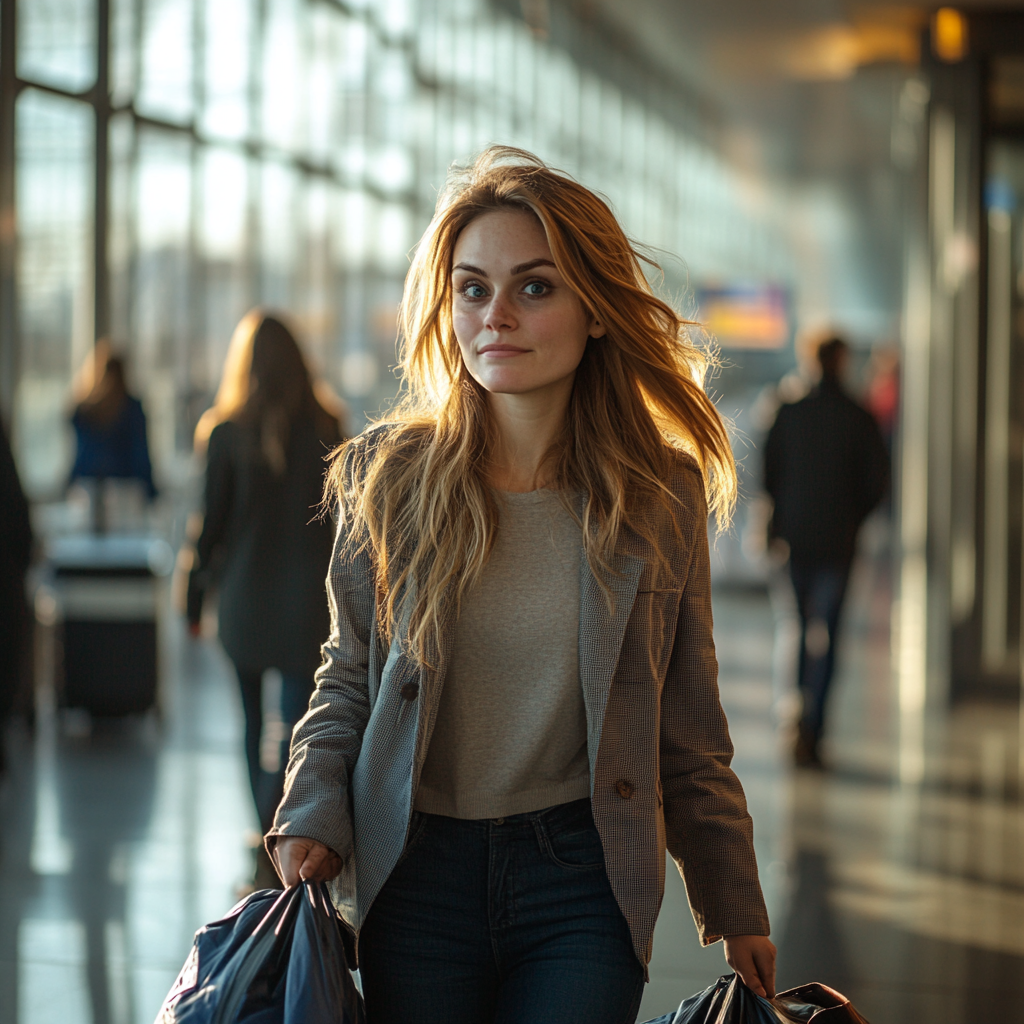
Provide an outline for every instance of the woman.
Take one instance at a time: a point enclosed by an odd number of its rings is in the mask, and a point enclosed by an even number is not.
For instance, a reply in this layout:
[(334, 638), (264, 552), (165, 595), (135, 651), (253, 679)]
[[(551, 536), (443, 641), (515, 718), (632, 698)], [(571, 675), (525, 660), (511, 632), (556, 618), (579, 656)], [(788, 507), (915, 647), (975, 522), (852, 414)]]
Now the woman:
[(681, 871), (703, 943), (725, 937), (726, 957), (756, 991), (773, 993), (774, 962), (743, 792), (729, 766), (732, 749), (717, 692), (710, 600), (705, 497), (726, 518), (735, 492), (735, 471), (723, 423), (698, 383), (704, 362), (677, 315), (650, 292), (636, 253), (600, 198), (521, 151), (494, 147), (449, 182), (413, 262), (403, 300), (405, 399), (382, 423), (344, 447), (329, 478), (342, 513), (328, 583), (333, 622), (309, 711), (294, 732), (285, 794), (267, 843), (285, 883), (333, 879), (334, 899), (358, 932), (361, 975), (371, 1024), (553, 1021), (624, 1022), (636, 1019), (663, 888), (666, 843)]
[[(319, 656), (319, 646), (330, 624), (324, 600), (324, 580), (331, 555), (332, 529), (314, 517), (324, 482), (324, 456), (342, 439), (336, 411), (319, 400), (296, 341), (281, 320), (256, 309), (245, 316), (234, 332), (214, 406), (201, 417), (195, 433), (196, 450), (207, 455), (205, 514), (189, 582), (187, 615), (194, 635), (198, 633), (204, 595), (216, 574), (219, 586), (219, 636), (237, 671), (244, 709), (246, 757), (252, 791), (264, 833), (269, 827), (283, 787), (283, 770), (263, 772), (260, 757), (263, 721), (262, 676), (271, 667), (282, 673), (281, 715), (287, 734), (306, 709)], [(271, 884), (277, 879), (266, 861), (256, 883)]]
[(84, 370), (78, 385), (81, 397), (71, 418), (77, 441), (76, 457), (70, 476), (70, 480), (119, 478), (139, 480), (150, 498), (156, 494), (148, 448), (145, 415), (140, 401), (127, 392), (124, 361), (112, 352), (109, 342), (100, 338)]

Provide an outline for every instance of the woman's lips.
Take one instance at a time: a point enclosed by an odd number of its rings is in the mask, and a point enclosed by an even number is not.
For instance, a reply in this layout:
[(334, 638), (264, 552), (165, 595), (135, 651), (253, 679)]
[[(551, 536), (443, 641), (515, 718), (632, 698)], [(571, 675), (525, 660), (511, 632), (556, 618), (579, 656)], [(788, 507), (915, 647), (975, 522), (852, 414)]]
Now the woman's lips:
[(507, 358), (523, 354), (529, 350), (509, 345), (499, 345), (486, 345), (478, 351), (480, 356), (486, 355), (496, 358)]

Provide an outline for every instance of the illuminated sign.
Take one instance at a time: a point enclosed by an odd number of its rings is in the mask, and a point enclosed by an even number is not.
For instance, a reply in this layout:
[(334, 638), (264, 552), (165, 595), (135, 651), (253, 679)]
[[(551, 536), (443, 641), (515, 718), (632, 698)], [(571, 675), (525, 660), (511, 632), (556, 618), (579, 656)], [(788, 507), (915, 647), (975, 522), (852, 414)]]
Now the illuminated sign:
[(722, 348), (736, 348), (774, 350), (783, 348), (790, 340), (790, 327), (788, 311), (788, 298), (786, 290), (777, 286), (736, 284), (724, 286), (710, 286), (699, 289), (697, 295), (699, 306), (698, 319)]

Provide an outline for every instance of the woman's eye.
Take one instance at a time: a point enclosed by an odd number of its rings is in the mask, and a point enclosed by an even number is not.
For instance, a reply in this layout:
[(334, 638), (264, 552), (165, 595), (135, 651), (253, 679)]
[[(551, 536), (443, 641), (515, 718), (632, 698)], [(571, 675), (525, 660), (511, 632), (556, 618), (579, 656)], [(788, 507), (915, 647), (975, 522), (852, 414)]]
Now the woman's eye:
[(484, 288), (480, 285), (475, 283), (469, 283), (461, 289), (463, 296), (470, 298), (480, 298), (484, 297), (486, 293)]
[(531, 296), (539, 296), (544, 294), (548, 291), (548, 287), (545, 283), (538, 281), (531, 282), (525, 286), (524, 292)]

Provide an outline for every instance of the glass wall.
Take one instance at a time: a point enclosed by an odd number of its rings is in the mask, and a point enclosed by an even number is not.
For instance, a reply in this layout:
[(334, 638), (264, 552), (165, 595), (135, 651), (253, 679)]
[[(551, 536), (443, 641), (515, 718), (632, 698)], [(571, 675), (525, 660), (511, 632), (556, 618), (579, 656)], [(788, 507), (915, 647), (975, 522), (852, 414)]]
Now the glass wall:
[[(233, 326), (246, 309), (259, 301), (290, 313), (311, 358), (353, 408), (353, 427), (395, 392), (395, 313), (410, 250), (429, 217), (447, 166), (496, 141), (526, 147), (606, 194), (633, 236), (682, 258), (669, 260), (666, 287), (679, 296), (691, 275), (793, 284), (796, 274), (781, 192), (769, 202), (715, 153), (694, 116), (692, 101), (567, 10), (553, 4), (543, 33), (494, 0), (23, 0), (18, 5), (17, 194), (21, 351), (14, 434), (26, 485), (38, 497), (59, 490), (70, 456), (64, 435), (71, 377), (99, 329), (129, 356), (133, 385), (146, 402), (158, 475), (169, 484), (188, 472), (191, 428), (211, 397)], [(93, 224), (97, 195), (108, 210), (103, 225)], [(93, 267), (92, 252), (105, 252), (106, 267)], [(96, 188), (96, 167), (106, 165), (105, 180)], [(109, 126), (97, 146), (96, 123)]]
[(68, 397), (67, 388), (73, 366), (84, 358), (93, 340), (93, 155), (94, 133), (93, 110), (89, 105), (31, 88), (22, 91), (16, 106), (18, 257), (20, 359), (19, 418), (16, 429), (22, 473), (30, 487), (49, 484), (65, 471), (70, 452), (61, 414)]

